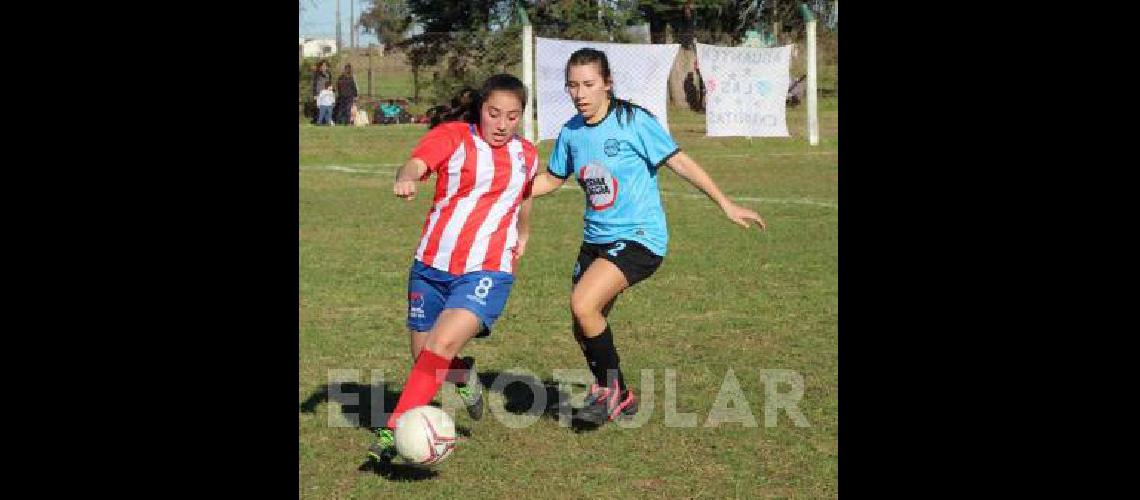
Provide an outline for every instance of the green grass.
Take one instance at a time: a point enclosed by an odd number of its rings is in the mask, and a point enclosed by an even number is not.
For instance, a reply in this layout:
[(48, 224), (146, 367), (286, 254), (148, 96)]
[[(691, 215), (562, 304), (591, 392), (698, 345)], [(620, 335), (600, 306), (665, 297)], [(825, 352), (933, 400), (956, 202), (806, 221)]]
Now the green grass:
[[(408, 98), (413, 96), (413, 82), (411, 70), (384, 71), (374, 70), (372, 75), (373, 83), (373, 94), (379, 98)], [(368, 95), (368, 78), (367, 69), (354, 69), (354, 76), (360, 95)], [(427, 90), (421, 90), (421, 94), (425, 94)], [(422, 73), (421, 78), (426, 77)], [(430, 73), (426, 76), (430, 77)]]
[[(521, 498), (640, 497), (838, 497), (838, 233), (837, 100), (822, 100), (820, 146), (806, 145), (802, 107), (789, 110), (790, 138), (705, 138), (702, 115), (675, 108), (669, 111), (672, 133), (680, 145), (706, 168), (727, 194), (773, 201), (741, 202), (759, 211), (771, 226), (766, 234), (733, 226), (708, 200), (678, 195), (699, 193), (668, 171), (660, 180), (671, 233), (670, 253), (656, 275), (623, 294), (610, 318), (624, 367), (635, 388), (641, 388), (640, 370), (653, 370), (653, 413), (641, 428), (625, 429), (614, 426), (578, 435), (545, 415), (532, 426), (512, 430), (490, 414), (478, 423), (457, 412), (457, 425), (471, 429), (471, 437), (427, 479), (419, 481), (358, 470), (372, 435), (360, 427), (330, 427), (329, 417), (340, 418), (341, 403), (324, 401), (322, 389), (333, 369), (360, 369), (360, 384), (368, 384), (370, 372), (382, 373), (397, 392), (410, 366), (404, 320), (407, 272), (431, 197), (430, 184), (413, 203), (391, 196), (392, 172), (426, 129), (421, 125), (322, 128), (300, 125), (299, 177), (300, 315), (299, 402), (314, 402), (299, 412), (300, 496), (304, 498), (463, 497)], [(482, 372), (524, 369), (548, 381), (554, 370), (586, 367), (568, 329), (568, 281), (581, 235), (582, 195), (575, 187), (536, 200), (532, 236), (527, 255), (520, 262), (513, 293), (491, 339), (471, 343), (464, 352), (476, 356)], [(776, 427), (764, 427), (765, 392), (759, 378), (762, 369), (788, 369), (802, 374), (806, 389), (799, 406), (811, 426), (799, 429), (782, 410)], [(747, 428), (736, 422), (703, 428), (728, 369), (733, 369), (759, 427)], [(665, 426), (665, 369), (677, 372), (676, 411), (697, 414), (698, 428), (672, 428)], [(503, 413), (504, 395), (488, 391), (492, 413)], [(552, 141), (538, 144), (544, 168)], [(368, 172), (328, 171), (331, 164)], [(580, 404), (583, 389), (574, 386), (573, 405)]]

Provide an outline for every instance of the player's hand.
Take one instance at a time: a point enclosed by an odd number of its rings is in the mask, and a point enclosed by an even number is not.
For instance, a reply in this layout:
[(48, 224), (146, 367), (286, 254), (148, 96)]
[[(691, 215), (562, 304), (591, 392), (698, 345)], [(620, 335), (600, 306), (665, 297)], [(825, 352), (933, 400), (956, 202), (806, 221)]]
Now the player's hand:
[(515, 251), (517, 257), (521, 257), (525, 252), (527, 245), (529, 235), (524, 235), (520, 234), (518, 239), (517, 244)]
[(766, 224), (759, 214), (752, 210), (740, 206), (730, 202), (725, 209), (725, 213), (728, 218), (737, 224), (745, 228), (750, 228), (749, 220), (755, 222), (761, 230), (766, 229)]
[(417, 189), (415, 181), (398, 181), (395, 182), (393, 190), (396, 196), (411, 201), (415, 199), (416, 191)]

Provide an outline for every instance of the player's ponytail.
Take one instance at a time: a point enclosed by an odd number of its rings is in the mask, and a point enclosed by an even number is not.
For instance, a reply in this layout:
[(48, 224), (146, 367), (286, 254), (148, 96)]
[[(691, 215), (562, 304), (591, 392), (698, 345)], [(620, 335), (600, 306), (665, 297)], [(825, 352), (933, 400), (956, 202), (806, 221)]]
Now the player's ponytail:
[(621, 124), (623, 117), (628, 116), (630, 123), (635, 118), (634, 107), (652, 116), (648, 110), (627, 100), (616, 98), (613, 88), (613, 82), (611, 70), (606, 54), (599, 50), (591, 48), (583, 48), (572, 53), (566, 65), (565, 72), (568, 76), (570, 67), (576, 65), (597, 64), (598, 69), (605, 82), (612, 86), (608, 92), (610, 100), (610, 105), (614, 110), (618, 123)]
[(431, 117), (428, 129), (433, 128), (441, 123), (452, 121), (461, 121), (472, 122), (470, 117), (472, 104), (476, 99), (476, 90), (470, 87), (463, 87), (450, 102), (450, 106), (439, 106), (433, 109), (434, 112)]

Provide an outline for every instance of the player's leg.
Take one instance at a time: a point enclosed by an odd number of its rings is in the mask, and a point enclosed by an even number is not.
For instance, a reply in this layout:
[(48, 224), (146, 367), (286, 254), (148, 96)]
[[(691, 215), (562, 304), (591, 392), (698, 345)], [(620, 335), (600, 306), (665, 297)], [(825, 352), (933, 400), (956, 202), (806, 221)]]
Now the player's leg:
[(615, 264), (603, 259), (595, 259), (585, 271), (578, 283), (574, 286), (571, 296), (571, 311), (575, 321), (580, 328), (585, 338), (594, 338), (601, 334), (607, 325), (606, 316), (603, 311), (628, 285), (626, 278)]
[[(594, 381), (590, 386), (585, 405), (589, 406), (596, 401), (604, 399), (607, 392), (607, 380), (606, 363), (599, 363), (596, 355), (598, 344), (596, 340), (588, 341), (582, 327), (576, 319), (572, 310), (571, 324), (573, 333), (585, 359), (587, 365), (594, 377)], [(605, 249), (604, 245), (589, 244), (584, 242), (580, 248), (572, 277), (571, 297), (573, 298), (575, 290), (584, 273)], [(617, 298), (616, 294), (602, 309), (602, 316), (607, 318)]]
[(393, 428), (402, 414), (409, 409), (426, 404), (433, 399), (440, 386), (447, 376), (452, 360), (463, 346), (481, 330), (483, 325), (479, 317), (469, 310), (449, 308), (444, 310), (439, 316), (434, 326), (427, 336), (424, 347), (417, 356), (415, 365), (396, 406), (388, 421), (388, 427)]
[(592, 365), (596, 364), (594, 371), (596, 382), (578, 419), (597, 424), (612, 420), (620, 415), (634, 415), (637, 410), (637, 400), (632, 390), (627, 388), (620, 366), (620, 360), (613, 339), (613, 333), (607, 318), (618, 294), (652, 275), (664, 260), (639, 243), (625, 240), (621, 240), (596, 248), (596, 258), (578, 280), (571, 297), (571, 306), (575, 321), (579, 325), (584, 350)]
[[(436, 271), (416, 260), (409, 269), (407, 296), (408, 300), (406, 326), (409, 333), (409, 341), (413, 364), (412, 374), (416, 373), (414, 365), (430, 333), (434, 328), (445, 307), (447, 296), (447, 275)], [(369, 448), (369, 456), (381, 460), (388, 460), (395, 456), (394, 436), (391, 428), (387, 427), (376, 428), (377, 442)]]
[[(455, 356), (451, 360), (445, 380), (454, 384), (457, 394), (463, 399), (469, 415), (472, 419), (477, 420), (482, 418), (483, 410), (482, 388), (477, 377), (475, 366), (475, 358), (471, 356)], [(429, 332), (410, 331), (410, 344), (413, 364), (426, 344)]]
[(401, 415), (410, 409), (427, 404), (433, 399), (448, 375), (452, 360), (466, 342), (475, 336), (482, 328), (482, 322), (473, 312), (463, 309), (445, 309), (437, 317), (434, 325), (424, 338), (424, 347), (419, 353), (398, 401), (385, 427), (378, 431), (378, 441), (370, 448), (369, 455), (379, 460), (388, 460), (395, 456), (394, 430)]
[[(491, 328), (505, 307), (514, 279), (512, 274), (501, 272), (473, 272), (465, 275), (450, 285), (447, 307), (466, 310), (476, 315), (480, 320), (482, 328), (474, 338), (484, 338), (490, 335)], [(474, 357), (468, 356), (460, 358), (457, 350), (449, 371), (447, 380), (455, 385), (456, 392), (461, 398), (471, 419), (480, 420), (484, 413), (484, 389), (478, 376)]]
[(410, 345), (411, 357), (414, 362), (426, 343), (427, 338), (429, 331), (423, 331), (409, 330)]
[[(446, 380), (455, 384), (459, 387), (465, 385), (467, 381), (469, 372), (473, 371), (474, 363), (474, 358), (470, 356), (461, 358), (457, 357), (453, 358), (450, 366), (448, 375)], [(421, 331), (409, 330), (411, 359), (413, 363), (426, 344), (429, 331)]]
[[(571, 321), (572, 329), (575, 339), (581, 348), (592, 373), (600, 380), (604, 380), (605, 375), (598, 376), (595, 371), (596, 367), (596, 363), (590, 358), (586, 348), (585, 342), (586, 338), (581, 328), (572, 316)], [(608, 325), (608, 317), (617, 299), (620, 295), (616, 296), (603, 308), (602, 313), (607, 320)]]
[(619, 413), (631, 414), (636, 412), (636, 402), (633, 392), (629, 391), (621, 374), (620, 361), (613, 340), (613, 336), (604, 311), (629, 284), (618, 266), (609, 261), (601, 258), (594, 260), (582, 274), (571, 295), (571, 311), (582, 337), (582, 345), (596, 381), (591, 387), (584, 406), (575, 419), (598, 425), (612, 419)]

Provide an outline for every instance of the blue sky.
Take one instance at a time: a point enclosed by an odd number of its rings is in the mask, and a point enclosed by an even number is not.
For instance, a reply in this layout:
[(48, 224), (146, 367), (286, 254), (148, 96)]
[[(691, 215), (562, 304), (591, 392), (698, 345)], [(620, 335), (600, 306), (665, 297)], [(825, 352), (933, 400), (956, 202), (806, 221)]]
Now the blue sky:
[[(336, 14), (337, 0), (300, 0), (303, 10), (300, 17), (299, 36), (335, 38), (336, 30)], [(346, 47), (349, 42), (350, 20), (350, 5), (354, 2), (357, 15), (366, 8), (371, 6), (371, 0), (339, 0), (341, 13), (342, 41)], [(369, 42), (377, 43), (377, 38), (373, 35), (366, 35), (358, 32), (357, 37), (358, 45), (366, 47)]]

